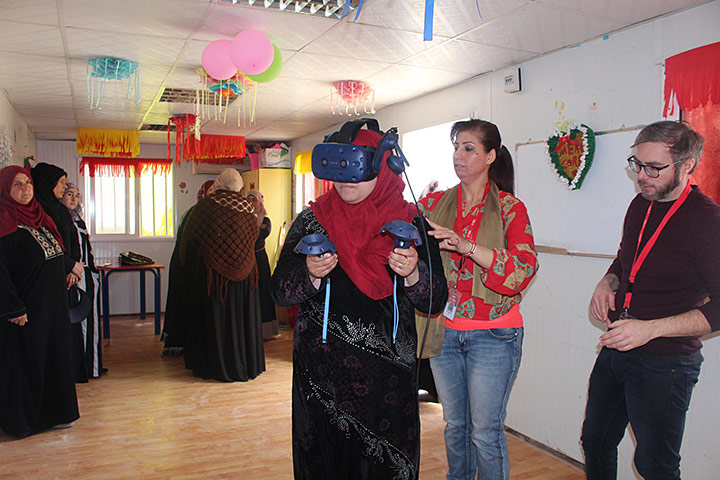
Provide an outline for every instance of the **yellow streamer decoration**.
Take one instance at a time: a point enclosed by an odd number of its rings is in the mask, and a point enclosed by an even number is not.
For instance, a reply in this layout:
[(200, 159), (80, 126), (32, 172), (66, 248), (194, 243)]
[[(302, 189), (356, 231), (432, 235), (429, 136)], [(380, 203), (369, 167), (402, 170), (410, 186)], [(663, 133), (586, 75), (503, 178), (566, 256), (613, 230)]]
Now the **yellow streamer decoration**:
[(83, 155), (89, 155), (109, 157), (129, 157), (133, 158), (138, 156), (140, 152), (139, 131), (135, 130), (122, 130), (94, 129), (80, 128), (77, 135), (76, 148), (77, 153)]
[(306, 174), (312, 172), (312, 150), (309, 150), (296, 154), (294, 168), (294, 174)]

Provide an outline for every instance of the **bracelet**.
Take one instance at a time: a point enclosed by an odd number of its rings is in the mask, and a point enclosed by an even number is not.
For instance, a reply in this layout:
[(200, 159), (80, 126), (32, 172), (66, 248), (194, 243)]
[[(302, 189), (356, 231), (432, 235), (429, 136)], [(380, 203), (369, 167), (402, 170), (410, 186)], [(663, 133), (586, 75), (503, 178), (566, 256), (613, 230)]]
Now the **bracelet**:
[(477, 245), (476, 243), (471, 242), (471, 247), (468, 252), (464, 253), (460, 253), (461, 256), (468, 257), (472, 256), (475, 252)]

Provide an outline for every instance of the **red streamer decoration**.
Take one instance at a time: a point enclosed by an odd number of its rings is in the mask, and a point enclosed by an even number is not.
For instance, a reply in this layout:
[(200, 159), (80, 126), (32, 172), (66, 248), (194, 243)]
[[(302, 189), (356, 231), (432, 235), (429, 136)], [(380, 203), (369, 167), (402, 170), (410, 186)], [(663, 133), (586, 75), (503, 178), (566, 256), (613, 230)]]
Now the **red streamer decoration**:
[(718, 65), (720, 65), (720, 42), (718, 42), (681, 53), (666, 59), (665, 64), (665, 83), (664, 94), (665, 98), (664, 113), (665, 117), (674, 113), (673, 97), (677, 102), (681, 110), (691, 110), (703, 106), (712, 101), (716, 104), (720, 104), (720, 74), (718, 74)]
[(85, 167), (88, 167), (88, 173), (90, 177), (126, 177), (162, 174), (167, 175), (172, 169), (172, 159), (142, 158), (113, 158), (91, 157), (83, 157), (80, 166), (80, 173), (84, 175)]
[(168, 160), (170, 160), (170, 124), (174, 123), (176, 127), (176, 148), (175, 159), (179, 165), (182, 158), (187, 162), (193, 161), (214, 164), (231, 164), (247, 155), (245, 136), (206, 135), (202, 135), (200, 140), (195, 139), (196, 115), (190, 114), (171, 116), (168, 122)]

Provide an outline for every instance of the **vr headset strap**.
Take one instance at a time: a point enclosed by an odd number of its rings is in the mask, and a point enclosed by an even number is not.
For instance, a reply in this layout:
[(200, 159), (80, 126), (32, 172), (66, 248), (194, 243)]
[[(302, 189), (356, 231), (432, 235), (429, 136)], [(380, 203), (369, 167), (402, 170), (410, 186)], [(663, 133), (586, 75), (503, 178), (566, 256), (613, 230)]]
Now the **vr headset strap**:
[(365, 125), (367, 125), (369, 129), (378, 132), (381, 136), (383, 133), (379, 128), (379, 124), (376, 119), (368, 118), (361, 118), (363, 119), (358, 119), (347, 122), (342, 126), (340, 130), (332, 134), (325, 139), (325, 142), (344, 143), (350, 144), (355, 138), (359, 130)]

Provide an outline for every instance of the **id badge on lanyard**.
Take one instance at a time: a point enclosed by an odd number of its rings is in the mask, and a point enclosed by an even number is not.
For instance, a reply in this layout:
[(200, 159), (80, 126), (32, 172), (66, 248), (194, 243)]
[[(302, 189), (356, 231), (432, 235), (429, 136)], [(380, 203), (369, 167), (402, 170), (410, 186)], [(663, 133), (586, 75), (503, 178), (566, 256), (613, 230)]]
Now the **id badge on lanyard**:
[[(450, 282), (449, 287), (448, 301), (443, 312), (444, 317), (446, 317), (450, 321), (454, 321), (455, 315), (461, 299), (461, 294), (457, 288), (457, 282)], [(462, 270), (465, 260), (464, 256), (461, 260), (459, 268), (458, 277), (459, 277)]]

